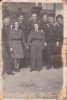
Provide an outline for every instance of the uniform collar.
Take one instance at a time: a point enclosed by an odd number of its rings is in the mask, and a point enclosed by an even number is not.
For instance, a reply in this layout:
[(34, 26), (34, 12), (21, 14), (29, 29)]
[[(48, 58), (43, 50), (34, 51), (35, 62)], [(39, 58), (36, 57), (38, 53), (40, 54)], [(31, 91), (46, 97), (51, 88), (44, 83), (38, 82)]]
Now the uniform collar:
[(34, 30), (34, 32), (39, 32), (39, 30)]

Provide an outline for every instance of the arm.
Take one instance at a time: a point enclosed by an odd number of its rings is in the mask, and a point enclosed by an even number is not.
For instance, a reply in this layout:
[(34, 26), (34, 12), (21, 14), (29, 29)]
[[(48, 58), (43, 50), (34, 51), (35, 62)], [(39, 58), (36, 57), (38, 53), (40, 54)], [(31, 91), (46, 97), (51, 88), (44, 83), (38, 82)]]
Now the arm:
[(32, 33), (31, 31), (28, 37), (27, 45), (29, 46), (30, 43), (32, 39)]
[(61, 28), (57, 26), (56, 30), (57, 38), (57, 42), (58, 46), (63, 43), (63, 29), (59, 29)]
[(9, 43), (10, 51), (12, 52), (13, 51), (12, 46), (12, 38), (11, 40), (12, 34), (12, 30), (10, 30), (9, 35)]
[(24, 34), (23, 32), (22, 41), (25, 47), (27, 46), (26, 43), (24, 35)]
[(44, 36), (45, 32), (43, 32), (43, 38), (42, 39), (43, 47), (44, 49), (45, 43), (45, 34)]
[(4, 39), (4, 25), (2, 28), (2, 42)]

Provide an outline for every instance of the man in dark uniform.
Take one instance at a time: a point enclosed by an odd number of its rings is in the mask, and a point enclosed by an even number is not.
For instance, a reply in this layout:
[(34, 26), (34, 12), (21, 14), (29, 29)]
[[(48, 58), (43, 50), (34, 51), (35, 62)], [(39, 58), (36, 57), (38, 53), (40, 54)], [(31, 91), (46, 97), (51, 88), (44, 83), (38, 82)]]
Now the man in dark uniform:
[[(42, 19), (40, 23), (40, 29), (44, 31), (44, 36), (46, 39), (45, 34), (47, 34), (48, 26), (49, 22), (48, 24), (48, 13), (45, 12), (42, 16)], [(43, 51), (43, 65), (46, 65), (47, 63), (47, 53), (46, 42), (45, 44), (45, 49)]]
[(45, 69), (49, 69), (53, 67), (53, 60), (55, 52), (55, 50), (57, 45), (58, 37), (57, 39), (57, 34), (55, 26), (55, 15), (53, 13), (49, 14), (49, 15), (48, 19), (49, 17), (49, 22), (48, 27), (47, 34), (44, 35), (46, 35), (45, 38), (46, 36), (45, 40), (47, 44), (47, 68)]
[[(23, 13), (22, 15), (21, 13), (18, 18), (19, 26), (19, 27), (24, 33), (25, 43), (26, 41), (26, 23), (24, 17)], [(21, 62), (20, 67), (24, 66), (22, 67), (28, 67), (28, 63), (27, 52), (26, 48), (25, 48), (23, 44), (24, 56), (24, 57)]]
[(31, 42), (31, 64), (30, 69), (31, 67), (30, 71), (36, 70), (40, 71), (42, 68), (42, 56), (44, 45), (44, 32), (40, 30), (39, 31), (39, 26), (36, 22), (36, 24), (34, 24), (34, 30), (30, 32), (28, 39), (28, 46)]
[(3, 70), (2, 75), (5, 75), (5, 73), (12, 75), (14, 75), (13, 70), (12, 66), (13, 67), (14, 67), (13, 62), (11, 56), (9, 45), (9, 37), (10, 25), (10, 21), (11, 21), (9, 16), (6, 16), (4, 20), (2, 31), (2, 49), (3, 63)]
[(27, 38), (29, 34), (34, 28), (34, 24), (37, 23), (39, 24), (40, 22), (38, 19), (37, 14), (36, 13), (32, 13), (32, 15), (27, 24), (27, 28), (26, 26), (27, 30)]
[(55, 68), (58, 68), (63, 66), (62, 56), (62, 52), (60, 51), (62, 51), (63, 39), (63, 16), (62, 15), (58, 15), (57, 14), (56, 19), (57, 22), (55, 26), (57, 35), (58, 42), (57, 40), (56, 54), (55, 58), (54, 63)]
[[(22, 13), (20, 16), (19, 14), (18, 20), (19, 24), (19, 28), (22, 30), (24, 31), (22, 32), (25, 32), (25, 28), (26, 24), (25, 22), (24, 15)], [(25, 34), (24, 33), (24, 35), (25, 35)]]

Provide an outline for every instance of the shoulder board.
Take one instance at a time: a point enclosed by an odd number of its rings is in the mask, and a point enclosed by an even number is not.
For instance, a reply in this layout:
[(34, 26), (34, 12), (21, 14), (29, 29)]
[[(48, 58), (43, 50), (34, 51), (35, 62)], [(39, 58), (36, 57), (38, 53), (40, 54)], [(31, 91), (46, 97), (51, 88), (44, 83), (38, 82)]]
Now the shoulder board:
[(43, 33), (45, 31), (41, 30), (39, 30)]

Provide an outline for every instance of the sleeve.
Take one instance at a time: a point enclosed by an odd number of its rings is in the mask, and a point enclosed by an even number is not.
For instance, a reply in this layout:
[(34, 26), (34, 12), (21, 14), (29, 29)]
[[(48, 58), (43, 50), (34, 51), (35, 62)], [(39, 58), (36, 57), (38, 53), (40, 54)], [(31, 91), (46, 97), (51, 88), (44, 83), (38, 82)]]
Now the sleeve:
[(12, 34), (12, 30), (10, 30), (9, 35), (9, 47), (12, 48), (12, 38), (11, 40)]
[(5, 34), (4, 36), (5, 31), (3, 26), (2, 31), (2, 41), (4, 41), (5, 37), (4, 38)]
[(3, 25), (2, 30), (2, 49), (5, 45), (5, 30)]
[(45, 42), (45, 34), (44, 36), (45, 32), (43, 30), (42, 35), (43, 33), (42, 38), (43, 45)]
[(30, 35), (29, 33), (27, 44), (29, 45), (32, 39), (32, 32), (30, 32)]
[(63, 44), (63, 28), (59, 33), (59, 43), (62, 44)]
[(21, 31), (22, 35), (22, 41), (24, 46), (26, 47), (26, 43), (24, 35), (24, 33), (25, 32)]
[(57, 39), (57, 43), (58, 41), (61, 45), (63, 42), (63, 30), (61, 31), (58, 26), (56, 29)]

